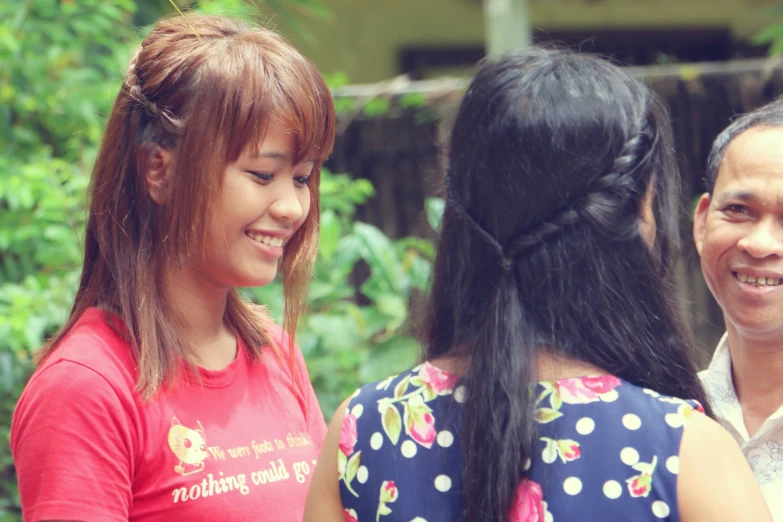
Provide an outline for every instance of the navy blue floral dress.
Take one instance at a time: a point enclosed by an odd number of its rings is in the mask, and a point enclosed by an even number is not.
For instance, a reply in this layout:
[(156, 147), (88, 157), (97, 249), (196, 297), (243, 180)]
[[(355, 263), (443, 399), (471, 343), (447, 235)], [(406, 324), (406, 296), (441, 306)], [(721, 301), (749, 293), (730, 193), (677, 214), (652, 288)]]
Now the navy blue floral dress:
[[(512, 522), (617, 521), (679, 521), (676, 484), (679, 467), (679, 449), (684, 425), (694, 409), (702, 410), (697, 402), (663, 396), (651, 390), (639, 388), (612, 375), (538, 382), (535, 417), (539, 427), (539, 445), (532, 461), (527, 463), (528, 475), (518, 491), (511, 514)], [(360, 388), (351, 399), (344, 419), (339, 443), (338, 464), (341, 497), (347, 522), (413, 522), (460, 521), (463, 512), (461, 471), (463, 466), (460, 444), (461, 405), (470, 389), (465, 381), (426, 362), (412, 370)]]

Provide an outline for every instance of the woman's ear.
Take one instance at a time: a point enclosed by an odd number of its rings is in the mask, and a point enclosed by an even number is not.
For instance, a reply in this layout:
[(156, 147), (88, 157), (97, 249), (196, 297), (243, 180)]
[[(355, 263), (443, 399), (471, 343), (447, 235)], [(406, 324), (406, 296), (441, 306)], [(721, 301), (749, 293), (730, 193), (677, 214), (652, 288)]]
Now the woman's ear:
[(151, 199), (160, 205), (164, 204), (167, 194), (167, 188), (169, 184), (171, 161), (172, 152), (158, 145), (154, 145), (146, 163), (146, 170), (144, 175), (146, 188)]
[(640, 233), (647, 244), (650, 248), (654, 244), (656, 233), (656, 225), (653, 207), (653, 200), (655, 196), (655, 189), (651, 186), (648, 190), (642, 202), (640, 228)]

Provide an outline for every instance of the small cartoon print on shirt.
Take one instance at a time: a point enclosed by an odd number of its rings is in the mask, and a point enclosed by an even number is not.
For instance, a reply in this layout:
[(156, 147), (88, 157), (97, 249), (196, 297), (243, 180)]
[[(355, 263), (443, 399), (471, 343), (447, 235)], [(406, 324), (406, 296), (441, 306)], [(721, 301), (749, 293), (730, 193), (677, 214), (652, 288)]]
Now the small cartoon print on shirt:
[(184, 476), (200, 472), (204, 470), (205, 465), (203, 461), (208, 457), (205, 432), (201, 423), (197, 419), (198, 429), (191, 429), (181, 425), (176, 417), (172, 418), (172, 426), (168, 434), (168, 443), (171, 450), (179, 460), (179, 463), (174, 467), (174, 471)]

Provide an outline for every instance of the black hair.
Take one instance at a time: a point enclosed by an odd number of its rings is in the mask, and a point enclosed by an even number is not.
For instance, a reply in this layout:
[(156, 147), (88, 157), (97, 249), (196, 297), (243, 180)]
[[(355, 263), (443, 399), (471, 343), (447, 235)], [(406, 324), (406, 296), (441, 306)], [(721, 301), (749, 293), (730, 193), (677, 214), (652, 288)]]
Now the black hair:
[(707, 168), (705, 178), (705, 184), (707, 192), (712, 194), (719, 169), (726, 151), (731, 142), (738, 136), (746, 131), (756, 127), (783, 127), (783, 97), (782, 97), (737, 118), (715, 138), (707, 162)]
[[(561, 355), (590, 363), (634, 384), (669, 395), (700, 400), (709, 412), (706, 395), (697, 377), (692, 340), (680, 317), (671, 276), (679, 239), (679, 176), (673, 152), (670, 122), (665, 108), (649, 89), (618, 67), (596, 57), (566, 51), (534, 48), (481, 64), (461, 104), (452, 132), (447, 167), (448, 195), (434, 272), (426, 340), (428, 360), (444, 356), (465, 356), (469, 362), (466, 375), (470, 384), (463, 412), (464, 496), (467, 522), (506, 522), (516, 490), (525, 475), (524, 462), (533, 455), (534, 428), (532, 386), (536, 379), (537, 351), (545, 347)], [(640, 234), (641, 209), (649, 190), (654, 190), (653, 210), (658, 232), (651, 247)]]

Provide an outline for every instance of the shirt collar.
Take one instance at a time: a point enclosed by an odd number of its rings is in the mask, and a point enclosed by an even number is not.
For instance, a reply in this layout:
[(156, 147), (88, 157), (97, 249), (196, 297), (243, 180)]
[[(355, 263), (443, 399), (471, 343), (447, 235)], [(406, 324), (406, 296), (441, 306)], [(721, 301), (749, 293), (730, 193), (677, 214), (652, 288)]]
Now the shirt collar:
[(724, 426), (730, 431), (734, 431), (741, 441), (745, 443), (749, 439), (742, 412), (733, 383), (731, 358), (728, 343), (727, 335), (725, 332), (716, 348), (711, 361), (707, 369), (700, 373), (702, 383), (708, 395), (714, 412)]

